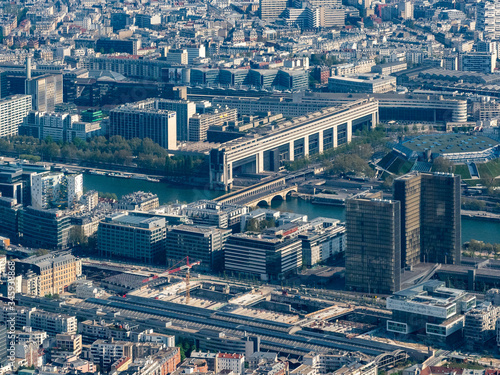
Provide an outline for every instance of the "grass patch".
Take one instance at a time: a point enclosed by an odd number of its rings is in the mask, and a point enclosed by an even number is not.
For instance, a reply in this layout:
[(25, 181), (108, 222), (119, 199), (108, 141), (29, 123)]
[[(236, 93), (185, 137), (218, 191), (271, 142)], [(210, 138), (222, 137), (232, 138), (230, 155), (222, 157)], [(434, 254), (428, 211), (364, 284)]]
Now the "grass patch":
[(486, 367), (480, 365), (476, 363), (470, 362), (447, 362), (446, 365), (447, 367), (452, 368), (472, 369), (482, 370)]
[(471, 177), (469, 169), (467, 165), (455, 165), (454, 169), (454, 173), (460, 175), (462, 179), (470, 179), (473, 177)]
[(480, 176), (480, 178), (494, 178), (498, 176), (500, 176), (500, 159), (495, 159), (497, 160), (493, 160), (486, 163), (476, 164), (477, 165)]

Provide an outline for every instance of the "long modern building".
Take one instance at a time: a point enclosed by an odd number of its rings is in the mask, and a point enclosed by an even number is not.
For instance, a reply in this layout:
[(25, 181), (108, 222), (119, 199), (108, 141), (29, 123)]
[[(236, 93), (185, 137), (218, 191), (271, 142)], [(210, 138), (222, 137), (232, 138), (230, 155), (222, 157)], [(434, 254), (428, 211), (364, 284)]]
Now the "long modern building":
[(408, 334), (416, 332), (424, 332), (430, 339), (447, 342), (461, 338), (461, 333), (464, 326), (464, 313), (476, 307), (476, 297), (462, 290), (446, 288), (443, 282), (436, 280), (430, 280), (423, 283), (398, 292), (386, 300), (387, 309), (392, 311), (392, 318), (387, 321), (387, 331), (402, 334)]
[[(381, 94), (368, 94), (371, 97), (378, 101), (380, 121), (399, 120), (407, 121), (446, 122), (467, 122), (467, 100), (448, 99), (438, 96), (416, 95)], [(264, 98), (238, 97), (215, 97), (212, 102), (238, 109), (238, 113), (242, 115), (250, 115), (260, 112), (282, 113), (286, 117), (295, 117), (322, 110), (323, 108), (348, 104), (367, 97), (367, 94), (363, 94), (352, 93), (348, 95), (342, 93), (298, 92), (300, 93), (286, 94), (278, 97)]]
[(343, 77), (337, 76), (329, 77), (328, 82), (328, 87), (330, 92), (353, 93), (386, 93), (395, 91), (396, 87), (396, 78), (389, 76), (380, 76), (372, 74), (366, 74), (356, 77), (358, 78), (350, 77)]
[(384, 200), (381, 193), (362, 193), (346, 201), (346, 231), (347, 237), (346, 260), (346, 289), (371, 293), (385, 293), (390, 294), (400, 290), (401, 260), (400, 202), (392, 200)]
[(339, 107), (325, 108), (320, 111), (285, 122), (265, 135), (252, 135), (221, 144), (218, 148), (212, 149), (210, 153), (210, 183), (212, 188), (226, 190), (232, 187), (235, 173), (260, 173), (264, 171), (278, 171), (284, 162), (316, 153), (320, 153), (329, 148), (335, 148), (351, 141), (352, 133), (358, 129), (375, 127), (378, 121), (378, 101), (371, 99), (364, 99)]

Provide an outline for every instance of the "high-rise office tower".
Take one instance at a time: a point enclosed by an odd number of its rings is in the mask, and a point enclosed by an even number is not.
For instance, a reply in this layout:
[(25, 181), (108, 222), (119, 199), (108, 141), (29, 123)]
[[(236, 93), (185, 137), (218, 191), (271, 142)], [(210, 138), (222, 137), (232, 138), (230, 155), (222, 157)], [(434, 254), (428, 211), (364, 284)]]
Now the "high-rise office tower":
[(412, 266), (420, 263), (420, 256), (421, 214), (421, 176), (409, 174), (395, 179), (393, 187), (394, 191), (393, 198), (401, 202), (401, 263), (402, 267)]
[(401, 260), (401, 229), (400, 202), (392, 200), (384, 200), (381, 193), (362, 193), (348, 200), (346, 206), (346, 233), (347, 237), (346, 258), (346, 289), (371, 293), (392, 293), (400, 290)]
[(461, 259), (461, 193), (460, 188), (461, 180), (459, 175), (440, 173), (422, 174), (421, 231), (421, 261), (428, 262), (450, 264), (459, 264)]
[(63, 101), (63, 83), (62, 74), (45, 74), (32, 78), (26, 78), (26, 94), (32, 96), (32, 109), (43, 112), (50, 112), (54, 111), (57, 104), (61, 104)]
[(400, 177), (394, 181), (394, 199), (401, 202), (401, 250), (402, 258), (401, 263), (403, 267), (412, 266), (421, 262), (431, 262), (453, 264), (460, 264), (461, 234), (461, 227), (460, 176), (446, 173), (411, 173)]

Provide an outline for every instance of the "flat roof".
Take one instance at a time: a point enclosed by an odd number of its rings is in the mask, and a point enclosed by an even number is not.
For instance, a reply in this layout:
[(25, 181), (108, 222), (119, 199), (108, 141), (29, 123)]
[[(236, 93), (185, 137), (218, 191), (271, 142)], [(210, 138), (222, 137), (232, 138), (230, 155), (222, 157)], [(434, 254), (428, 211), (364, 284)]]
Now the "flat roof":
[(413, 151), (419, 152), (423, 152), (426, 150), (430, 150), (434, 153), (445, 154), (449, 154), (469, 152), (477, 152), (486, 150), (499, 144), (499, 142), (488, 137), (484, 136), (480, 136), (460, 134), (432, 134), (430, 135), (422, 135), (403, 142), (402, 145)]
[(425, 282), (400, 291), (393, 294), (392, 299), (410, 301), (414, 303), (437, 306), (442, 307), (446, 307), (457, 301), (461, 297), (465, 296), (468, 292), (458, 289), (444, 287), (445, 283), (438, 280), (430, 280)]

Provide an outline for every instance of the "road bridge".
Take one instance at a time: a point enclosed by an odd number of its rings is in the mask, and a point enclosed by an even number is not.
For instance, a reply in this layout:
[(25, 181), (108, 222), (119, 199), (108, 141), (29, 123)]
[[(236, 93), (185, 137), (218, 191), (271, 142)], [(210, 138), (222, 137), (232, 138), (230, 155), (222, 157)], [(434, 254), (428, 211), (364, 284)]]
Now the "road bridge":
[(286, 200), (286, 196), (292, 192), (297, 192), (297, 185), (288, 185), (284, 176), (279, 178), (275, 178), (271, 180), (261, 182), (227, 194), (219, 197), (213, 200), (222, 203), (246, 205), (244, 206), (255, 207), (264, 202), (268, 205), (270, 205), (272, 200), (276, 198)]

